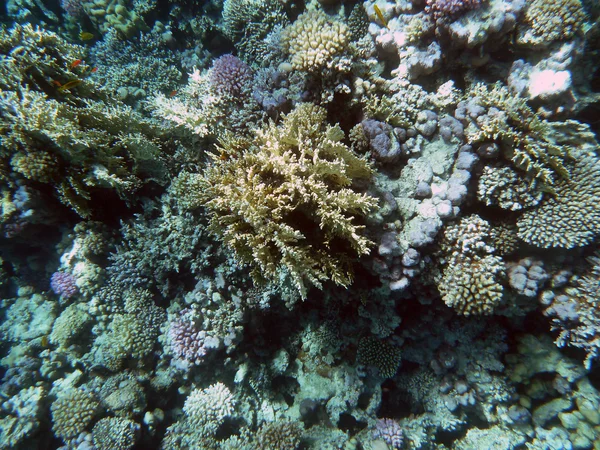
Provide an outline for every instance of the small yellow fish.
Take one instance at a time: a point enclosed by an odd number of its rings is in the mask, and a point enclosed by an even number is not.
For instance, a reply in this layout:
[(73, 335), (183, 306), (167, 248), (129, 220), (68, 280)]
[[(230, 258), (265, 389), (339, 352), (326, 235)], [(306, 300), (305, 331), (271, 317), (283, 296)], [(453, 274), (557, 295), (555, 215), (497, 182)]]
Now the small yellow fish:
[(375, 4), (373, 7), (376, 14), (381, 23), (387, 28), (388, 26), (387, 22), (382, 13), (382, 12), (379, 7)]
[(76, 79), (74, 80), (72, 80), (59, 87), (58, 90), (60, 92), (64, 92), (76, 86), (82, 82), (82, 80)]
[(80, 32), (79, 36), (81, 40), (85, 41), (90, 40), (94, 38), (94, 36), (92, 33), (88, 32)]

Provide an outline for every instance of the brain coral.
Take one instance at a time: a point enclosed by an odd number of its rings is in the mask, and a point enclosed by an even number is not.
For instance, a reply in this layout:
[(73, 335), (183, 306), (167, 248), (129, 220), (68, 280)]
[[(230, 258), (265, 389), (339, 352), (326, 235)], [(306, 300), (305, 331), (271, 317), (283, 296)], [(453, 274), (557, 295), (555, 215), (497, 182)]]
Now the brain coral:
[(597, 202), (600, 197), (600, 159), (590, 154), (577, 157), (569, 162), (567, 166), (568, 176), (557, 181), (554, 187), (555, 195), (547, 195), (541, 203), (535, 208), (525, 212), (518, 220), (517, 224), (519, 237), (528, 243), (544, 248), (553, 247), (571, 248), (587, 245), (600, 233), (600, 209)]
[(282, 45), (285, 51), (291, 55), (291, 62), (294, 69), (310, 72), (316, 72), (326, 67), (331, 67), (334, 57), (340, 55), (348, 46), (350, 33), (348, 27), (342, 22), (332, 19), (321, 11), (312, 10), (301, 14), (295, 22), (284, 30), (282, 34)]
[(213, 155), (213, 162), (202, 174), (201, 199), (210, 213), (210, 229), (234, 251), (240, 261), (251, 266), (254, 280), (260, 282), (288, 279), (302, 296), (306, 297), (307, 283), (321, 288), (323, 281), (331, 280), (346, 287), (352, 280), (351, 260), (355, 257), (369, 253), (371, 242), (361, 234), (364, 227), (357, 222), (375, 206), (375, 200), (352, 189), (353, 180), (370, 178), (372, 171), (366, 160), (358, 157), (342, 142), (344, 134), (339, 127), (326, 124), (326, 110), (311, 104), (302, 104), (284, 118), (282, 124), (271, 123), (256, 132), (252, 141), (230, 139), (221, 143), (221, 155)]

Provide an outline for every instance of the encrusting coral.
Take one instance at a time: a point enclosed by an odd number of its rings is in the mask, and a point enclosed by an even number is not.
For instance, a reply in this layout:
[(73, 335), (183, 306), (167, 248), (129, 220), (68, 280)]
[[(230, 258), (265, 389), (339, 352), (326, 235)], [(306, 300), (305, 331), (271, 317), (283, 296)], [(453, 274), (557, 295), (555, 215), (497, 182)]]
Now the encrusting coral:
[(277, 125), (272, 122), (256, 133), (253, 140), (222, 140), (219, 155), (213, 155), (213, 160), (200, 179), (201, 188), (198, 195), (210, 213), (210, 229), (234, 250), (240, 261), (251, 266), (253, 278), (257, 281), (273, 281), (289, 278), (302, 297), (306, 297), (307, 283), (319, 287), (329, 279), (340, 285), (347, 286), (352, 282), (352, 258), (369, 253), (370, 241), (362, 235), (363, 226), (358, 223), (376, 204), (376, 200), (356, 191), (351, 185), (355, 180), (368, 179), (371, 175), (371, 169), (366, 160), (358, 157), (342, 142), (344, 134), (338, 126), (331, 126), (326, 123), (326, 110), (311, 104), (301, 104)]

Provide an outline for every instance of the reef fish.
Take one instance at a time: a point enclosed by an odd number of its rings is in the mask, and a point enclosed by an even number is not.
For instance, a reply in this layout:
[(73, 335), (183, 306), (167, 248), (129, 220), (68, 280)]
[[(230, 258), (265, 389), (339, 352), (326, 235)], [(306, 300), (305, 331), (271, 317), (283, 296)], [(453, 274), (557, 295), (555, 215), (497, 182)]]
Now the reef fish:
[(373, 7), (376, 14), (381, 23), (387, 28), (388, 26), (387, 22), (382, 13), (381, 9), (375, 4)]
[(79, 36), (81, 40), (85, 41), (90, 40), (94, 38), (94, 36), (92, 33), (88, 32), (80, 32)]
[(58, 90), (59, 92), (63, 92), (69, 90), (82, 82), (82, 80), (76, 79), (74, 80), (72, 80), (59, 87)]
[(69, 67), (71, 69), (73, 69), (78, 66), (84, 61), (80, 59), (77, 59), (71, 63)]

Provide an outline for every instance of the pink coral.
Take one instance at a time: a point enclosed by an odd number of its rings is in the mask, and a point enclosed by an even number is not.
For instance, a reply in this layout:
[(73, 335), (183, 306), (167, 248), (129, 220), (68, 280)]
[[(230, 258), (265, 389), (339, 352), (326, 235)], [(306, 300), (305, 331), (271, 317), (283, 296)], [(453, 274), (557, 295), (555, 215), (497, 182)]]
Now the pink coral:
[(172, 352), (179, 358), (191, 363), (200, 364), (207, 352), (205, 345), (206, 332), (200, 329), (198, 317), (198, 313), (194, 310), (187, 308), (182, 310), (177, 318), (170, 322), (169, 334)]
[(52, 275), (50, 283), (51, 287), (54, 293), (66, 299), (73, 297), (78, 291), (75, 278), (71, 274), (64, 272), (56, 272)]
[(230, 54), (226, 54), (215, 60), (210, 72), (210, 82), (212, 86), (217, 92), (237, 97), (244, 94), (248, 90), (253, 78), (252, 71), (248, 65), (237, 57)]

